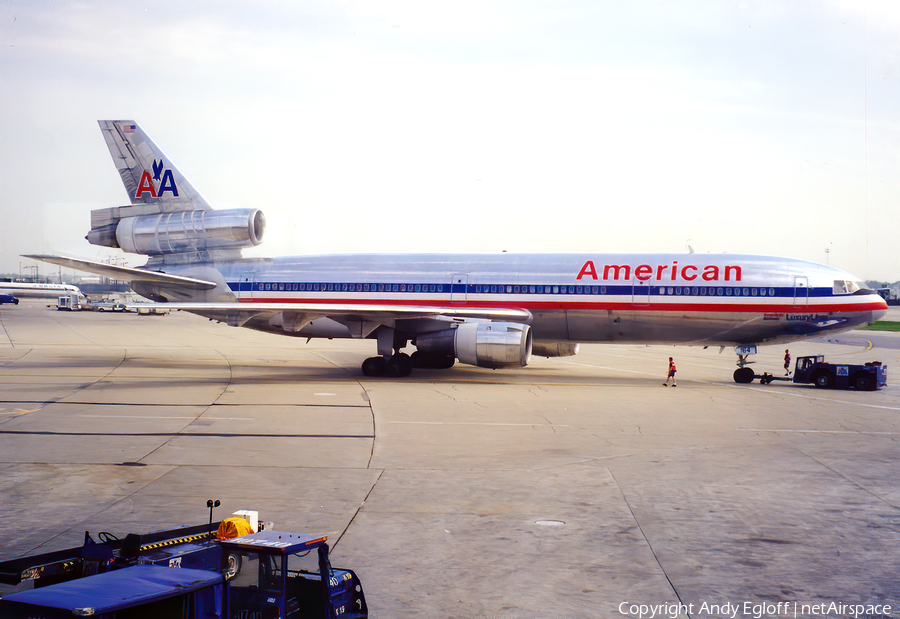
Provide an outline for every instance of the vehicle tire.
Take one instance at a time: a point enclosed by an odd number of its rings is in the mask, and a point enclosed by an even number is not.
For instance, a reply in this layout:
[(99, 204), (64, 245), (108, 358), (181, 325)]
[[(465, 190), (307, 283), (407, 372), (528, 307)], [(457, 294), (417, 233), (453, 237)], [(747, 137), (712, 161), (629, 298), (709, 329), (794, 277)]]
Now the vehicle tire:
[(361, 368), (364, 375), (372, 377), (381, 376), (385, 374), (387, 363), (383, 357), (372, 357), (366, 359), (362, 364)]
[(752, 383), (753, 379), (755, 378), (755, 374), (752, 368), (746, 367), (742, 367), (735, 370), (733, 376), (734, 382), (741, 384), (747, 384)]
[(815, 385), (819, 388), (830, 388), (834, 386), (835, 380), (834, 374), (832, 372), (825, 370), (819, 370), (812, 378)]
[(853, 384), (856, 389), (869, 391), (871, 390), (875, 390), (876, 386), (874, 377), (865, 372), (858, 372), (854, 377)]
[(387, 363), (386, 375), (390, 377), (402, 377), (407, 376), (411, 373), (412, 367), (412, 362), (410, 356), (404, 353), (398, 353), (393, 355)]

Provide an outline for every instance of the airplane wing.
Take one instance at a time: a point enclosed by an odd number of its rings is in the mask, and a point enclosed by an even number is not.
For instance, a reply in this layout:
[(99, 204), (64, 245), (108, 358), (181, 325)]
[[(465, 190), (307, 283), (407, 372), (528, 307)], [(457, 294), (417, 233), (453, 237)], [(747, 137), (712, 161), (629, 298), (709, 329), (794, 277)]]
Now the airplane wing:
[(438, 306), (415, 306), (380, 304), (369, 304), (365, 305), (351, 304), (315, 303), (256, 303), (252, 302), (222, 303), (148, 303), (128, 305), (128, 309), (149, 308), (186, 311), (200, 313), (209, 312), (263, 314), (285, 312), (324, 317), (340, 317), (346, 319), (385, 322), (396, 319), (433, 318), (438, 316), (452, 318), (506, 320), (516, 322), (531, 322), (532, 316), (530, 311), (520, 308), (489, 308)]
[(67, 257), (42, 254), (22, 256), (28, 258), (81, 270), (116, 279), (128, 281), (135, 281), (174, 285), (193, 290), (209, 290), (216, 287), (216, 283), (208, 281), (160, 272), (114, 265)]
[[(187, 311), (195, 313), (240, 316), (236, 320), (239, 324), (257, 315), (272, 315), (284, 312), (296, 317), (298, 325), (318, 317), (328, 317), (344, 321), (360, 321), (371, 325), (390, 324), (396, 320), (442, 317), (446, 318), (500, 320), (529, 323), (532, 319), (531, 311), (519, 308), (489, 308), (442, 306), (412, 306), (374, 303), (365, 305), (332, 303), (275, 303), (235, 302), (231, 303), (174, 302), (170, 303), (150, 303), (129, 305), (129, 309), (150, 308)], [(214, 282), (154, 271), (113, 265), (55, 255), (22, 255), (29, 258), (127, 281), (165, 284), (191, 290), (209, 290), (217, 287)]]

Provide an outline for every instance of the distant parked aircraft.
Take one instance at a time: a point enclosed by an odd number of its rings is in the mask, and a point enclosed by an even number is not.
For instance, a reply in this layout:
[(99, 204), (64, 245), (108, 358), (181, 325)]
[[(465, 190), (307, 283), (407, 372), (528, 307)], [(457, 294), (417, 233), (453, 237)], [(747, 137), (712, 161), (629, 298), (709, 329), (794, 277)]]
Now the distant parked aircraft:
[(78, 287), (70, 284), (36, 283), (4, 282), (0, 281), (0, 294), (5, 294), (12, 295), (19, 298), (56, 298), (65, 294), (82, 294)]

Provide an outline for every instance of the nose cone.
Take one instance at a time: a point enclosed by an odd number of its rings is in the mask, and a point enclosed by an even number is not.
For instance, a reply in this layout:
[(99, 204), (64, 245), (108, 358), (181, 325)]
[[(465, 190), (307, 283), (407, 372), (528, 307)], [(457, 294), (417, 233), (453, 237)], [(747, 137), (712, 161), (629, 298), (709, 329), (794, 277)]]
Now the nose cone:
[(873, 294), (873, 308), (869, 313), (870, 315), (866, 324), (870, 324), (883, 318), (887, 314), (888, 306), (884, 298), (877, 294)]

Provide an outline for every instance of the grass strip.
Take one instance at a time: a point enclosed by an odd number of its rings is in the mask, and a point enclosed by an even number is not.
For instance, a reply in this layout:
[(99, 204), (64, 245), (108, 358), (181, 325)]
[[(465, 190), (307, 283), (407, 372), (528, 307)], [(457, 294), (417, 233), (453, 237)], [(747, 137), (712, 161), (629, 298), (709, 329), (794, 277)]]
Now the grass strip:
[(883, 331), (900, 332), (900, 322), (896, 321), (878, 321), (861, 328), (862, 330)]

